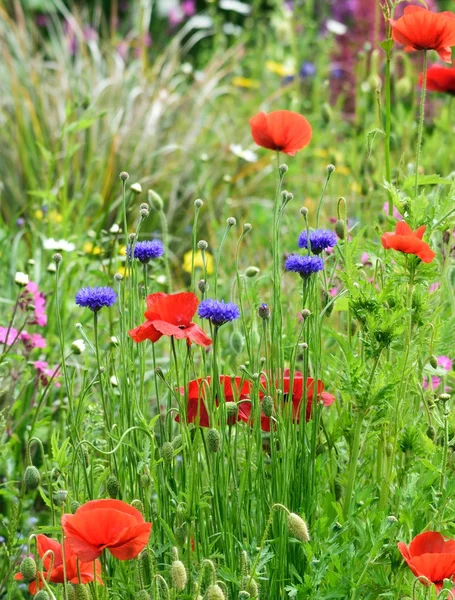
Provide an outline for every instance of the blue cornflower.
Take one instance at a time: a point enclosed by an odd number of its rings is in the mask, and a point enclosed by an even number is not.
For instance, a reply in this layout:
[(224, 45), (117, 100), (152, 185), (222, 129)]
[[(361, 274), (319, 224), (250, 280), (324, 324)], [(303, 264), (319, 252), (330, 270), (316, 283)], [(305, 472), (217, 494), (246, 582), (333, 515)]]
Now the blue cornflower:
[(296, 254), (292, 254), (287, 258), (285, 265), (285, 270), (296, 272), (300, 274), (302, 278), (307, 278), (313, 273), (323, 270), (324, 265), (323, 261), (320, 257), (310, 256), (304, 256)]
[[(314, 231), (310, 232), (309, 236), (311, 248), (311, 252), (314, 254), (320, 254), (324, 250), (335, 246), (337, 242), (337, 237), (331, 230), (319, 229)], [(307, 231), (305, 230), (301, 232), (298, 241), (298, 246), (301, 248), (308, 248), (307, 235)]]
[(95, 312), (99, 311), (103, 307), (108, 307), (113, 305), (117, 301), (117, 296), (114, 290), (110, 287), (86, 287), (79, 290), (76, 295), (76, 304), (79, 306), (86, 307)]
[[(162, 243), (158, 240), (149, 241), (137, 242), (134, 247), (134, 258), (138, 259), (141, 263), (146, 264), (152, 259), (156, 259), (164, 254), (164, 248)], [(131, 246), (128, 244), (127, 250), (127, 254), (130, 259), (132, 258)]]
[(219, 326), (229, 321), (239, 318), (240, 314), (239, 307), (235, 304), (230, 302), (226, 303), (225, 302), (212, 299), (206, 299), (201, 302), (198, 309), (198, 314), (200, 318), (209, 319), (214, 325)]

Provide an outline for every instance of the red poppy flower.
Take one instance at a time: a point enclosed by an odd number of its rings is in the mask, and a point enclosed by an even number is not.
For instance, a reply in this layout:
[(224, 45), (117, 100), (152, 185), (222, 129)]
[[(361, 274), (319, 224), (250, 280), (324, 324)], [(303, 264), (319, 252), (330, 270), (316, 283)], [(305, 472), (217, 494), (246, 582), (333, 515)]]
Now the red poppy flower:
[(410, 543), (409, 547), (403, 542), (398, 543), (398, 548), (406, 562), (416, 577), (421, 577), (422, 584), (429, 585), (429, 582), (433, 583), (439, 592), (442, 588), (444, 579), (449, 579), (455, 575), (455, 540), (444, 540), (443, 536), (438, 532), (428, 531), (416, 536)]
[(148, 309), (144, 314), (147, 320), (145, 323), (128, 332), (135, 342), (141, 342), (148, 339), (154, 342), (158, 341), (163, 335), (172, 336), (178, 339), (186, 338), (189, 343), (193, 342), (203, 346), (208, 346), (213, 342), (199, 326), (191, 321), (197, 309), (199, 301), (193, 293), (188, 292), (169, 294), (159, 292), (147, 296), (146, 301)]
[(426, 226), (421, 226), (414, 232), (406, 222), (401, 221), (396, 224), (395, 233), (389, 232), (382, 235), (382, 246), (386, 249), (393, 249), (408, 254), (413, 254), (419, 257), (424, 263), (431, 263), (436, 255), (431, 249), (428, 244), (422, 241)]
[[(43, 559), (43, 577), (47, 580), (53, 583), (64, 583), (64, 574), (62, 546), (58, 541), (41, 534), (37, 535), (37, 547), (40, 558), (43, 558), (46, 552), (53, 551), (53, 560), (50, 553)], [(71, 583), (79, 583), (77, 564), (77, 557), (71, 549), (67, 541), (64, 542), (65, 559), (66, 580)], [(93, 581), (94, 577), (94, 571), (93, 562), (83, 562), (79, 561), (79, 569), (81, 580), (83, 584)], [(96, 565), (97, 581), (101, 584), (103, 584), (101, 577), (101, 563), (96, 559)], [(37, 591), (36, 579), (29, 584), (29, 592), (34, 595)], [(14, 578), (17, 580), (23, 580), (23, 574), (17, 573)], [(41, 576), (39, 579), (39, 588), (43, 587)], [(49, 573), (48, 571), (53, 561), (52, 569)]]
[(451, 63), (451, 47), (455, 45), (455, 14), (447, 11), (439, 13), (435, 13), (419, 6), (407, 6), (404, 10), (404, 15), (397, 20), (389, 19), (392, 29), (392, 38), (396, 41), (404, 45), (406, 50), (427, 50), (431, 49), (435, 50), (443, 61)]
[[(433, 91), (447, 93), (451, 95), (455, 95), (455, 67), (447, 68), (440, 65), (433, 65), (427, 69), (427, 76), (426, 85), (428, 90)], [(420, 74), (419, 85), (422, 86), (423, 78), (423, 74)]]
[[(209, 415), (205, 403), (206, 394), (209, 389), (211, 377), (192, 380), (189, 384), (188, 395), (187, 418), (187, 423), (199, 421), (200, 427), (210, 427)], [(230, 376), (221, 375), (219, 379), (224, 391), (224, 398), (226, 402), (236, 402), (249, 398), (250, 388), (249, 382), (245, 381), (242, 382), (242, 378), (236, 377), (232, 380)], [(242, 402), (237, 405), (238, 411), (236, 416), (231, 416), (228, 420), (228, 424), (232, 425), (238, 421), (248, 422), (251, 410), (251, 405), (247, 402)], [(180, 417), (178, 414), (175, 421), (180, 422)], [(184, 395), (184, 390), (182, 387), (179, 392)], [(219, 404), (218, 399), (215, 400), (217, 407)], [(234, 381), (234, 390), (233, 388), (232, 381)]]
[[(303, 395), (303, 374), (295, 370), (294, 375), (292, 395), (292, 418), (294, 423), (299, 423), (300, 419), (301, 407)], [(314, 378), (307, 378), (306, 383), (307, 402), (306, 405), (306, 421), (308, 422), (311, 418), (313, 398), (314, 396)], [(329, 406), (335, 402), (335, 396), (329, 393), (324, 391), (324, 384), (321, 380), (317, 380), (317, 398), (323, 402), (325, 406)], [(283, 397), (285, 401), (289, 398), (290, 390), (290, 373), (289, 369), (285, 369), (283, 381)], [(270, 431), (270, 418), (266, 417), (262, 413), (261, 418), (261, 428), (265, 431)], [(260, 391), (260, 397), (263, 398), (265, 394)], [(264, 379), (261, 383), (265, 383)]]
[(308, 121), (300, 114), (285, 110), (278, 110), (268, 114), (261, 112), (249, 120), (252, 136), (257, 145), (269, 149), (283, 152), (288, 155), (293, 156), (310, 142), (312, 135), (312, 128)]
[(62, 526), (69, 546), (79, 559), (83, 561), (92, 561), (101, 555), (102, 551), (107, 548), (116, 559), (127, 560), (135, 558), (147, 545), (152, 527), (152, 523), (145, 522), (143, 516), (138, 510), (126, 503), (119, 500), (102, 499), (88, 502), (78, 508), (74, 514), (63, 514), (62, 519)]

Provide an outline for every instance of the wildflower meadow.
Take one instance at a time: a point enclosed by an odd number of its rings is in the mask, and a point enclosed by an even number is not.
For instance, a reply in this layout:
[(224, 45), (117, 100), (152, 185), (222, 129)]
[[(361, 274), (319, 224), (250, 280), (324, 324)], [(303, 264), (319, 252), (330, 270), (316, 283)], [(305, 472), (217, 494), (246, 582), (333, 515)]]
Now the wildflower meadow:
[(455, 6), (453, 0), (163, 0), (122, 1), (0, 0), (0, 571), (0, 600), (331, 600), (455, 600), (455, 62)]

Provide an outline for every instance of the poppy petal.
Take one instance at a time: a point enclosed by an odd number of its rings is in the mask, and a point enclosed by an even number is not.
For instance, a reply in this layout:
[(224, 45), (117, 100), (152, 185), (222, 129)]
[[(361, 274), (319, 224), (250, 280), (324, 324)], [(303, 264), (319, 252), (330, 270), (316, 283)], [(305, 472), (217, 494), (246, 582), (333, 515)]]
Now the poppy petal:
[(133, 329), (128, 332), (131, 338), (136, 342), (141, 342), (148, 339), (153, 342), (158, 341), (162, 336), (162, 334), (156, 330), (152, 322), (148, 320), (147, 322), (134, 329)]
[(184, 331), (184, 336), (193, 342), (199, 345), (206, 347), (210, 346), (212, 343), (212, 341), (202, 329), (198, 325), (194, 323), (190, 323), (190, 324)]
[(144, 549), (148, 542), (152, 527), (152, 523), (148, 523), (144, 522), (144, 523), (130, 527), (122, 531), (122, 532), (118, 539), (114, 544), (109, 546), (109, 550), (114, 557), (120, 560), (129, 560), (133, 559)]

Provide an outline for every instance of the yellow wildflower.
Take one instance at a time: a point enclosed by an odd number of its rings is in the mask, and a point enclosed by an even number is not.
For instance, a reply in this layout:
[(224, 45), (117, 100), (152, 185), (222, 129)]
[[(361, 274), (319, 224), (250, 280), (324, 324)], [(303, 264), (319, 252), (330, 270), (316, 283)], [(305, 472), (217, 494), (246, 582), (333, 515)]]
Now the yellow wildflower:
[(269, 60), (265, 64), (266, 68), (271, 72), (281, 77), (285, 77), (288, 76), (293, 75), (294, 72), (292, 68), (281, 63)]
[(44, 214), (42, 210), (41, 209), (37, 209), (36, 211), (35, 209), (34, 215), (38, 220), (42, 220), (44, 216)]
[(83, 246), (83, 251), (88, 254), (97, 255), (101, 254), (101, 248), (97, 246), (92, 242), (88, 241)]
[[(192, 259), (192, 250), (190, 250), (184, 254), (183, 259), (183, 270), (187, 272), (187, 273), (191, 273)], [(194, 256), (194, 268), (200, 268), (202, 271), (204, 267), (201, 250), (197, 250)], [(206, 251), (205, 254), (206, 267), (206, 271), (208, 275), (213, 273), (213, 258), (211, 254)]]
[(260, 83), (258, 80), (242, 77), (237, 76), (232, 79), (232, 84), (236, 87), (255, 89), (257, 89), (260, 87)]
[(54, 209), (49, 212), (49, 221), (52, 223), (60, 223), (63, 221), (63, 217), (61, 213), (60, 213)]

